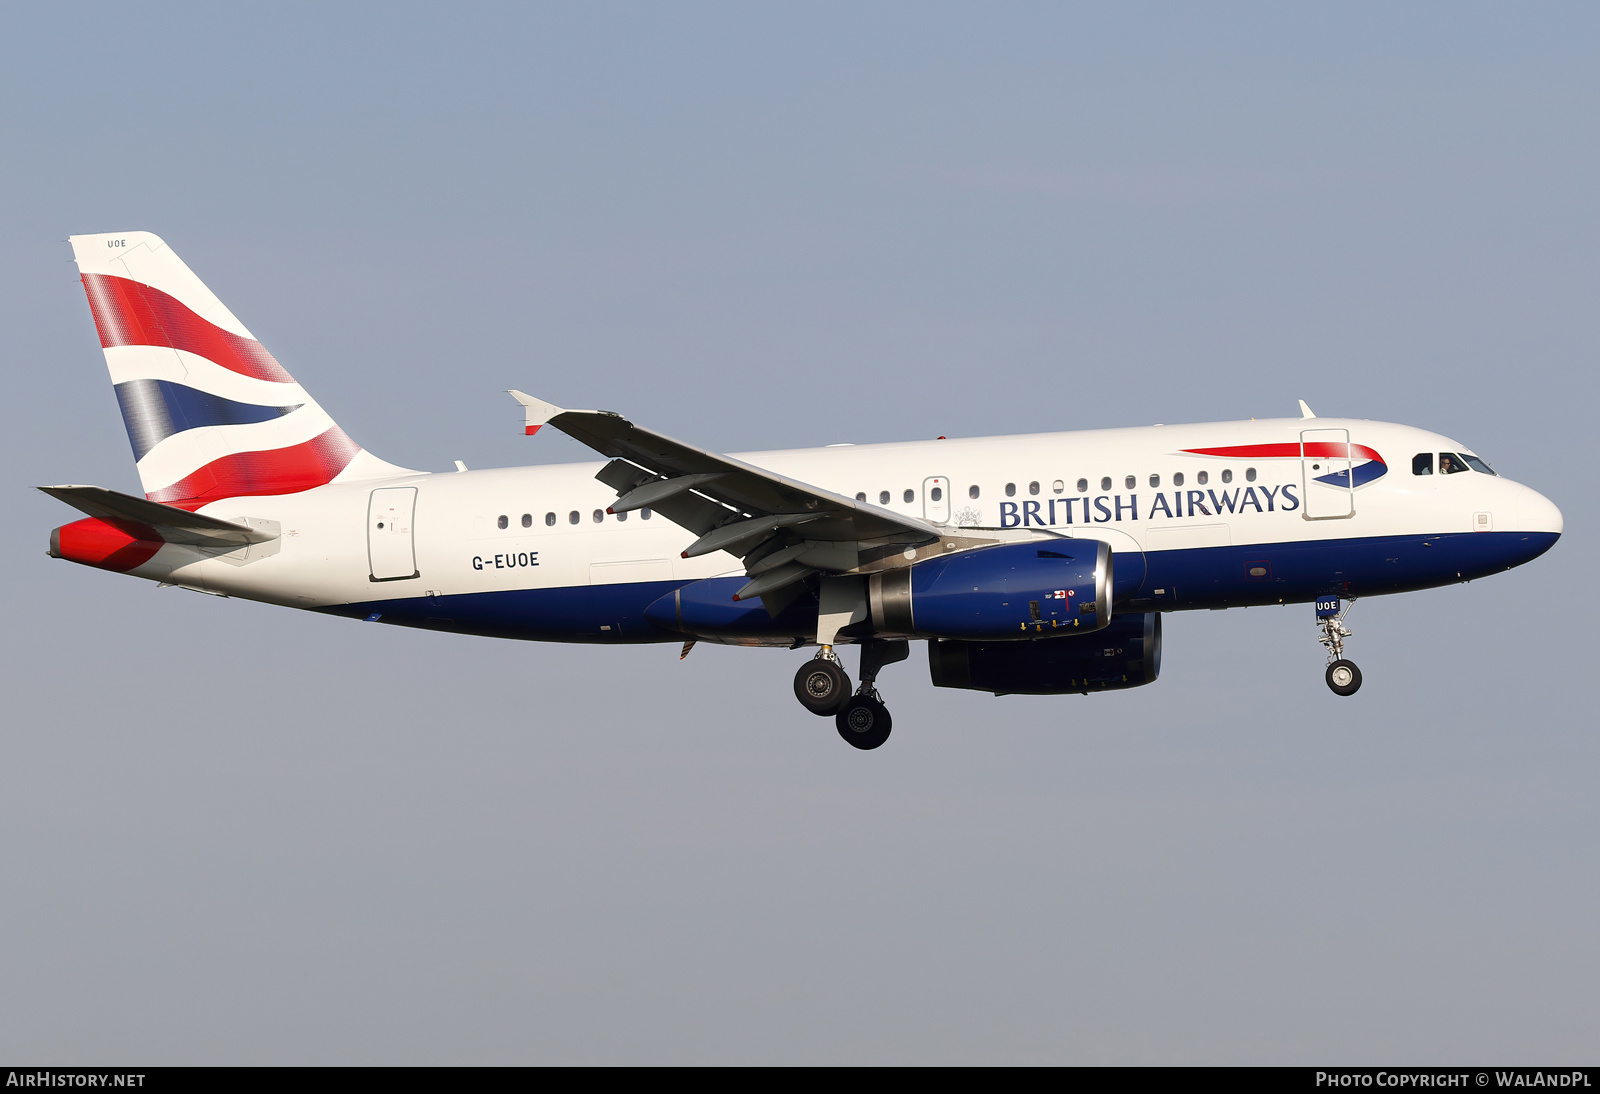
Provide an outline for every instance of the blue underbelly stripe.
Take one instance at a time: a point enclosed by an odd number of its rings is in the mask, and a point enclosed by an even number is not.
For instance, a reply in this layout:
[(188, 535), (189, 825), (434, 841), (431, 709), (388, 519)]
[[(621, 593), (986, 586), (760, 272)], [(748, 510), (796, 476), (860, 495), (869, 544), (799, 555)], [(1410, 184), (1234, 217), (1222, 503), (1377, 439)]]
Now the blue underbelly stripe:
[[(1386, 594), (1440, 586), (1487, 576), (1526, 562), (1547, 551), (1559, 537), (1556, 533), (1513, 532), (1466, 533), (1360, 538), (1190, 549), (1144, 553), (1144, 582), (1117, 603), (1117, 611), (1185, 610), (1260, 604), (1309, 602), (1330, 591), (1348, 597)], [(613, 643), (681, 641), (686, 635), (669, 627), (674, 613), (658, 610), (650, 613), (664, 625), (653, 624), (646, 614), (651, 606), (692, 581), (666, 581), (469, 593), (359, 602), (320, 610), (362, 620), (379, 613), (381, 622), (488, 636), (532, 640)], [(777, 640), (806, 636), (814, 625), (814, 603), (804, 598), (773, 621), (758, 604), (730, 619), (723, 638), (748, 625), (750, 637)], [(703, 592), (733, 594), (744, 578), (707, 579)]]

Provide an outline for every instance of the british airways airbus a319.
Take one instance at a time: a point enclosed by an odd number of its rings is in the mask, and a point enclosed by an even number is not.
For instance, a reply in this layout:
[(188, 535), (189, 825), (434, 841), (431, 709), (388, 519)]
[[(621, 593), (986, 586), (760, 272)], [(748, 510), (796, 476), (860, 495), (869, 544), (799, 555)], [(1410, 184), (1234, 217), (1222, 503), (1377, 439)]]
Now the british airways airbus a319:
[[(72, 237), (71, 241), (145, 491), (143, 499), (88, 485), (40, 488), (88, 515), (50, 533), (51, 556), (172, 585), (381, 623), (500, 638), (597, 643), (718, 643), (818, 650), (795, 676), (796, 698), (859, 749), (882, 745), (892, 724), (875, 686), (879, 672), (925, 640), (933, 685), (1006, 694), (1061, 694), (1134, 688), (1157, 680), (1164, 611), (1313, 602), (1332, 691), (1354, 695), (1362, 674), (1344, 655), (1345, 613), (1356, 598), (1466, 582), (1526, 563), (1551, 548), (1564, 529), (1560, 510), (1538, 492), (1499, 476), (1466, 445), (1420, 428), (1354, 419), (1289, 418), (719, 455), (658, 434), (614, 412), (563, 409), (517, 391), (529, 436), (548, 424), (595, 450), (606, 462), (428, 474), (391, 465), (358, 447), (159, 237), (143, 232)], [(861, 648), (856, 688), (835, 651), (848, 643)]]

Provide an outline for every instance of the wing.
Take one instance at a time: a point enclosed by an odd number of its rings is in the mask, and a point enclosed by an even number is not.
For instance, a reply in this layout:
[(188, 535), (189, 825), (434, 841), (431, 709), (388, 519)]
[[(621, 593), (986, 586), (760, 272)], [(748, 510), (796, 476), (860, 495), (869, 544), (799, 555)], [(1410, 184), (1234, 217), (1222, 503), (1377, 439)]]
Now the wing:
[(562, 409), (517, 391), (510, 392), (526, 409), (525, 432), (530, 435), (547, 423), (612, 460), (595, 477), (619, 493), (609, 511), (615, 513), (648, 507), (699, 537), (682, 554), (686, 558), (723, 550), (743, 560), (749, 581), (734, 597), (735, 601), (763, 595), (770, 611), (786, 591), (813, 574), (865, 573), (898, 566), (944, 539), (949, 550), (996, 542), (998, 535), (975, 539), (969, 529), (952, 538), (951, 529), (861, 502), (644, 429), (613, 412)]

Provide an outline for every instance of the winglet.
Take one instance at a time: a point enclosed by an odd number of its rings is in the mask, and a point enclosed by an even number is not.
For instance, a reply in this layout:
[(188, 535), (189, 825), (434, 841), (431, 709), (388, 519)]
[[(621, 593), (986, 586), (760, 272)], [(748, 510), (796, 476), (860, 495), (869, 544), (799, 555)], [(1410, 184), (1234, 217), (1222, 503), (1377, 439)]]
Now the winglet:
[(1299, 405), (1303, 419), (1311, 419), (1317, 417), (1305, 400), (1301, 399)]
[(525, 408), (525, 435), (532, 436), (553, 417), (563, 413), (563, 409), (535, 398), (515, 389), (511, 389), (507, 392)]

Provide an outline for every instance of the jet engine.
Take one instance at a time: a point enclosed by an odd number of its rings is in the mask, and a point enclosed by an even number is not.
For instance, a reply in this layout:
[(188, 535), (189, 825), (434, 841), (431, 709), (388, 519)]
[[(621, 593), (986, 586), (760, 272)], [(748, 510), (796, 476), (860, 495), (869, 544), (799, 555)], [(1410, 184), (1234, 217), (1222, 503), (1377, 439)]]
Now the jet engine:
[(901, 569), (871, 574), (867, 583), (872, 625), (878, 633), (937, 638), (1007, 640), (1029, 639), (1065, 633), (1082, 634), (1099, 630), (1111, 622), (1112, 550), (1101, 541), (1064, 539), (987, 547), (928, 559)]
[(1160, 613), (1141, 613), (1120, 616), (1098, 632), (1045, 638), (1030, 642), (983, 642), (939, 640), (929, 642), (930, 675), (934, 686), (986, 691), (996, 694), (1058, 694), (1131, 688), (1154, 682), (1159, 675), (1162, 640)]

